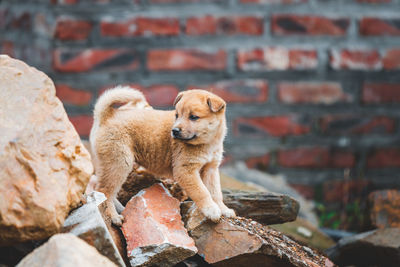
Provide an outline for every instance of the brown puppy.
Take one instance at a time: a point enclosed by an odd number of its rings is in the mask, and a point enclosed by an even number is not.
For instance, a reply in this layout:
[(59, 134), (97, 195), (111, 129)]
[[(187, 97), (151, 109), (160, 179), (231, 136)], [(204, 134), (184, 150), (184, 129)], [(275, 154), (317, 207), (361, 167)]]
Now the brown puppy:
[[(152, 173), (157, 176), (175, 179), (200, 209), (205, 216), (214, 221), (218, 221), (221, 215), (234, 218), (235, 214), (232, 209), (227, 208), (223, 202), (218, 168), (222, 159), (223, 147), (223, 141), (226, 134), (225, 103), (220, 97), (203, 90), (192, 90), (180, 93), (176, 98), (174, 104), (176, 111), (168, 111), (154, 110), (149, 106), (141, 92), (128, 87), (118, 87), (104, 93), (97, 101), (94, 111), (94, 123), (90, 136), (90, 140), (94, 156), (95, 166), (99, 180), (97, 189), (107, 196), (107, 212), (115, 225), (121, 225), (123, 217), (118, 214), (113, 203), (120, 188), (130, 172), (138, 166), (142, 166)], [(118, 103), (129, 103), (117, 109), (111, 107)]]

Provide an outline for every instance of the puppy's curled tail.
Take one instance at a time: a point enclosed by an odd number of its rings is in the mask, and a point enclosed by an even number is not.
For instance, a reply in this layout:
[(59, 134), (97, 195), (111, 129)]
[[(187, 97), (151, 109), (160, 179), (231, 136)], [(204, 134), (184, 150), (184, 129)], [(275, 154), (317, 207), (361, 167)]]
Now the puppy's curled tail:
[(139, 107), (144, 107), (148, 106), (147, 102), (143, 94), (139, 91), (127, 86), (118, 86), (114, 88), (106, 91), (100, 96), (95, 105), (94, 110), (94, 121), (100, 124), (100, 125), (106, 121), (113, 114), (114, 110), (112, 106), (116, 104), (128, 103), (129, 102)]

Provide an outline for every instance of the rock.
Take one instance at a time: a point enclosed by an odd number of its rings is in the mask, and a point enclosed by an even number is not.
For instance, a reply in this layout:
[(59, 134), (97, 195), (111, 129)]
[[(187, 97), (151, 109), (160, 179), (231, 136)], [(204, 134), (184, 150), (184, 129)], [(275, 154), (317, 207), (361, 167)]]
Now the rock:
[(4, 55), (0, 55), (0, 152), (0, 244), (4, 245), (19, 242), (44, 239), (58, 232), (70, 210), (78, 205), (87, 183), (93, 171), (93, 168), (89, 154), (82, 144), (78, 135), (69, 120), (61, 102), (55, 95), (55, 88), (53, 82), (43, 73), (34, 68), (30, 67), (21, 61), (13, 59)]
[(395, 227), (400, 228), (400, 190), (385, 190), (377, 191), (370, 193), (368, 198), (370, 206), (370, 219), (373, 226), (379, 228), (386, 228)]
[(342, 238), (337, 245), (327, 250), (327, 255), (336, 263), (341, 266), (353, 265), (358, 266), (389, 266), (397, 267), (400, 263), (400, 228), (387, 228), (385, 229), (380, 229), (355, 235), (350, 237)]
[(51, 237), (48, 242), (36, 249), (24, 258), (16, 267), (51, 267), (55, 266), (60, 267), (78, 267), (82, 266), (89, 267), (93, 266), (94, 267), (102, 266), (107, 267), (113, 267), (117, 266), (107, 258), (98, 253), (96, 249), (77, 237), (71, 234), (58, 234)]
[(105, 194), (98, 192), (92, 192), (87, 198), (87, 203), (81, 207), (73, 211), (67, 218), (64, 223), (63, 232), (67, 232), (75, 235), (86, 241), (89, 244), (93, 246), (103, 255), (119, 266), (126, 266), (111, 236), (99, 210), (98, 206), (106, 200)]
[(253, 219), (260, 223), (268, 225), (293, 221), (296, 219), (299, 209), (299, 203), (289, 196), (263, 192), (253, 192), (237, 191), (223, 190), (224, 203), (230, 208), (234, 209), (237, 215)]
[(316, 226), (318, 225), (318, 220), (316, 215), (314, 211), (315, 206), (313, 202), (307, 200), (302, 196), (295, 190), (289, 186), (284, 177), (280, 175), (272, 175), (253, 169), (248, 169), (244, 162), (236, 162), (236, 164), (222, 167), (221, 172), (228, 176), (233, 177), (241, 182), (248, 184), (250, 183), (258, 186), (258, 188), (264, 188), (264, 191), (272, 192), (290, 196), (300, 203), (300, 208), (298, 216), (305, 219), (311, 223)]
[(332, 262), (312, 249), (300, 245), (283, 235), (269, 228), (249, 219), (239, 217), (231, 219), (222, 217), (221, 221), (217, 224), (205, 219), (205, 218), (194, 205), (186, 208), (186, 213), (184, 217), (185, 224), (190, 234), (195, 241), (199, 255), (203, 256), (206, 261), (214, 266), (244, 266), (279, 266), (333, 266)]
[(155, 184), (149, 188), (142, 190), (128, 202), (124, 211), (123, 210), (124, 221), (122, 228), (123, 233), (127, 242), (127, 252), (132, 266), (171, 266), (187, 258), (196, 254), (197, 250), (192, 239), (188, 235), (186, 230), (183, 225), (180, 214), (179, 201), (171, 196), (167, 189), (162, 184)]
[(306, 220), (302, 218), (298, 218), (294, 221), (281, 224), (270, 225), (269, 227), (280, 232), (297, 241), (305, 245), (318, 250), (323, 251), (335, 245), (335, 241), (325, 234), (319, 229)]

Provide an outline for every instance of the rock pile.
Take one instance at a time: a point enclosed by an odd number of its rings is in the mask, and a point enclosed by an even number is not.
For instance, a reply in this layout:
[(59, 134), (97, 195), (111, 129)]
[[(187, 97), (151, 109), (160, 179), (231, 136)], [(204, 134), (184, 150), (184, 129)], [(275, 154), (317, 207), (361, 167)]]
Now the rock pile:
[[(0, 55), (0, 125), (2, 134), (0, 138), (0, 244), (0, 252), (18, 251), (20, 258), (4, 263), (0, 254), (0, 266), (19, 266), (169, 266), (191, 266), (212, 264), (216, 266), (333, 266), (330, 261), (316, 252), (252, 220), (239, 217), (235, 219), (222, 218), (219, 223), (212, 223), (205, 218), (190, 200), (180, 206), (180, 202), (188, 197), (173, 183), (169, 182), (152, 184), (159, 180), (144, 173), (132, 173), (119, 195), (126, 208), (121, 205), (125, 219), (121, 229), (112, 226), (109, 218), (104, 217), (104, 194), (94, 191), (96, 181), (89, 153), (82, 144), (77, 134), (69, 121), (61, 103), (56, 97), (53, 83), (46, 75), (20, 61)], [(299, 203), (290, 197), (263, 192), (244, 192), (224, 191), (225, 202), (240, 214), (258, 220), (266, 224), (291, 221), (297, 218)], [(139, 181), (140, 187), (136, 186), (132, 181)], [(86, 190), (86, 198), (82, 195)]]

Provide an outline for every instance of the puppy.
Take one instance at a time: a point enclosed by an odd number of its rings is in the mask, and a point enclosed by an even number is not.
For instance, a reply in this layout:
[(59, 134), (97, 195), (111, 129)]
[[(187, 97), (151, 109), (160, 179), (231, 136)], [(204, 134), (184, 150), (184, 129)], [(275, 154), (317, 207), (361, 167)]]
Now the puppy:
[[(222, 215), (229, 217), (235, 217), (235, 212), (224, 205), (220, 184), (219, 167), (222, 159), (223, 149), (223, 141), (226, 134), (226, 123), (225, 114), (226, 104), (223, 99), (209, 92), (202, 90), (191, 90), (179, 93), (174, 102), (175, 110), (171, 111), (154, 110), (150, 107), (142, 93), (129, 87), (119, 87), (106, 91), (98, 100), (94, 109), (94, 123), (90, 134), (90, 138), (98, 181), (97, 189), (105, 194), (107, 198), (107, 205), (106, 212), (116, 226), (122, 225), (123, 217), (118, 214), (113, 203), (120, 188), (131, 171), (139, 166), (143, 166), (148, 171), (156, 176), (175, 179), (206, 217), (214, 221), (218, 221)], [(117, 109), (113, 105), (128, 103)]]

